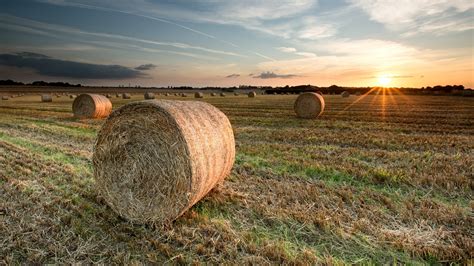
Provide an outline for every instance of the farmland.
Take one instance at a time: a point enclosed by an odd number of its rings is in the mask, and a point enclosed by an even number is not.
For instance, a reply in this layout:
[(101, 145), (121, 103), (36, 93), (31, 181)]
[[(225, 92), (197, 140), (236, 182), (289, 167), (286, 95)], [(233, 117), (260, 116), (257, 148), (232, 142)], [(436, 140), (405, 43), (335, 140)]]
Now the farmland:
[[(325, 95), (326, 108), (322, 116), (315, 120), (297, 119), (293, 111), (294, 95), (259, 95), (251, 99), (245, 96), (210, 97), (207, 93), (202, 100), (213, 104), (228, 116), (232, 124), (236, 140), (236, 161), (231, 174), (222, 185), (215, 189), (170, 226), (163, 228), (128, 223), (109, 208), (96, 190), (91, 161), (95, 136), (104, 120), (79, 120), (72, 117), (71, 108), (72, 100), (65, 96), (54, 98), (52, 103), (41, 103), (39, 95), (31, 95), (0, 101), (0, 263), (118, 263), (151, 262), (188, 263), (199, 262), (222, 263), (284, 263), (297, 264), (328, 263), (402, 263), (471, 262), (474, 255), (474, 98), (443, 96), (416, 96), (394, 95), (388, 90), (364, 97), (355, 96)], [(144, 99), (142, 94), (134, 94), (130, 100), (112, 97), (114, 109), (128, 102)], [(196, 100), (192, 98), (157, 96), (157, 99)]]

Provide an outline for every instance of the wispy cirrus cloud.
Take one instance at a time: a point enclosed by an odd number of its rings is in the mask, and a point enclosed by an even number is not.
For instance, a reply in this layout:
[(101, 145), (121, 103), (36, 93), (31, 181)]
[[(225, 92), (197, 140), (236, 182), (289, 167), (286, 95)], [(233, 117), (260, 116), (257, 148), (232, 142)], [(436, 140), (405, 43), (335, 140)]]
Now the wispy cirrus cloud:
[(282, 52), (295, 54), (298, 55), (305, 57), (315, 57), (316, 55), (316, 54), (309, 52), (302, 52), (297, 50), (296, 48), (292, 47), (276, 47), (276, 49)]
[(240, 77), (240, 74), (234, 74), (236, 73), (228, 75), (227, 74), (226, 78), (235, 78)]
[(440, 35), (455, 31), (461, 31), (473, 29), (472, 9), (474, 8), (474, 2), (470, 0), (455, 0), (451, 1), (441, 0), (419, 1), (402, 0), (398, 1), (388, 0), (349, 0), (350, 3), (366, 12), (371, 20), (384, 24), (388, 29), (408, 31), (404, 36), (410, 36), (419, 33), (431, 33)]
[(156, 68), (157, 66), (153, 64), (144, 64), (142, 65), (141, 65), (137, 67), (135, 67), (135, 70), (146, 71), (146, 70), (150, 70)]

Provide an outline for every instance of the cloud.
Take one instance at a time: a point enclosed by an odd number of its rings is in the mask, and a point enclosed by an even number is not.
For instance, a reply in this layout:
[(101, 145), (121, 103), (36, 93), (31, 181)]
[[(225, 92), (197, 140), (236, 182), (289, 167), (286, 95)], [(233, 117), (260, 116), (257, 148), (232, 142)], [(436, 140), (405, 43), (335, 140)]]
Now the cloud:
[(231, 74), (227, 76), (225, 77), (227, 78), (235, 78), (240, 77), (240, 74)]
[(472, 29), (472, 13), (470, 12), (463, 17), (463, 12), (469, 11), (474, 8), (474, 1), (470, 0), (423, 0), (419, 1), (403, 0), (396, 1), (390, 0), (348, 0), (355, 6), (361, 9), (368, 14), (371, 20), (381, 23), (393, 30), (409, 30), (408, 36), (421, 32), (431, 32), (439, 35), (440, 28), (444, 33), (452, 31), (456, 31)]
[(135, 70), (141, 70), (139, 71), (150, 70), (156, 68), (157, 66), (153, 64), (144, 64), (142, 65), (141, 65), (137, 67), (135, 67)]
[(297, 51), (297, 49), (292, 47), (277, 47), (276, 49), (282, 52), (289, 53), (293, 53)]
[(56, 59), (40, 54), (28, 52), (21, 52), (14, 54), (0, 54), (0, 65), (21, 68), (29, 68), (35, 70), (38, 74), (46, 76), (82, 79), (121, 79), (136, 78), (145, 76), (142, 72), (124, 66), (116, 65), (106, 65), (92, 64), (72, 61)]
[(277, 78), (288, 79), (296, 77), (298, 77), (298, 75), (292, 74), (275, 74), (277, 73), (266, 71), (268, 72), (263, 72), (259, 75), (255, 76), (256, 75), (252, 76), (255, 78), (266, 79), (272, 79)]

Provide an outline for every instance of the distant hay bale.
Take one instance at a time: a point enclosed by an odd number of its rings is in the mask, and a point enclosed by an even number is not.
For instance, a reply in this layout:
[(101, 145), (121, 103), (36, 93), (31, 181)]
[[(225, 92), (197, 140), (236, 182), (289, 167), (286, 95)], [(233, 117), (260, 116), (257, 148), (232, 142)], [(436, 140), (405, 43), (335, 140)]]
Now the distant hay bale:
[(195, 92), (194, 97), (197, 98), (203, 98), (204, 96), (202, 92)]
[(69, 95), (70, 100), (71, 99), (73, 99), (77, 96), (73, 95)]
[(165, 96), (170, 96), (170, 93), (166, 93)]
[(234, 96), (239, 96), (239, 93), (238, 92), (234, 92)]
[(110, 100), (102, 95), (94, 94), (80, 94), (74, 101), (72, 105), (73, 113), (74, 113), (74, 117), (79, 118), (100, 118), (107, 117), (111, 113), (112, 109), (112, 104)]
[(118, 93), (116, 93), (116, 98), (119, 98), (121, 95)]
[(41, 96), (41, 101), (44, 102), (52, 102), (52, 96), (49, 94), (44, 94), (42, 95)]
[(132, 96), (128, 93), (123, 93), (122, 95), (122, 99), (130, 99), (131, 97)]
[(303, 118), (315, 118), (322, 114), (324, 110), (325, 106), (325, 102), (323, 97), (319, 94), (311, 92), (307, 92), (299, 95), (294, 104), (294, 110), (298, 117)]
[(341, 93), (341, 96), (345, 98), (350, 96), (350, 93), (347, 91), (345, 91)]
[(8, 100), (10, 98), (7, 96), (2, 96), (2, 100)]
[(112, 99), (112, 95), (110, 94), (106, 94), (106, 98), (110, 99), (111, 97)]
[(356, 96), (360, 96), (361, 94), (361, 92), (356, 92), (355, 94)]
[(144, 99), (148, 100), (153, 99), (155, 99), (155, 94), (151, 92), (146, 92), (144, 95)]
[(187, 94), (185, 93), (181, 93), (181, 97), (187, 97)]
[(211, 96), (216, 96), (218, 94), (214, 93), (211, 93)]
[(251, 98), (257, 97), (255, 96), (257, 95), (255, 91), (252, 91), (248, 93), (248, 97)]
[(143, 223), (166, 224), (176, 219), (203, 197), (229, 174), (235, 159), (235, 141), (231, 125), (226, 115), (210, 104), (198, 101), (151, 100), (131, 103), (123, 106), (112, 113), (99, 131), (93, 154), (94, 174), (98, 191), (115, 212), (132, 222)]
[(223, 92), (221, 92), (220, 95), (221, 97), (225, 97), (227, 95)]

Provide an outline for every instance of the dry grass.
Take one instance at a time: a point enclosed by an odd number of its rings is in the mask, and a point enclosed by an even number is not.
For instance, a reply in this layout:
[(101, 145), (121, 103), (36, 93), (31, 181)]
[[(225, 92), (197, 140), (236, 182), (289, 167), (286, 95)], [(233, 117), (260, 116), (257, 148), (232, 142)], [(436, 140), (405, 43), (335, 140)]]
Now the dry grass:
[[(474, 98), (423, 96), (394, 96), (381, 91), (378, 95), (344, 98), (339, 95), (325, 95), (326, 106), (324, 115), (317, 120), (296, 120), (292, 106), (296, 96), (259, 96), (251, 101), (242, 97), (211, 97), (202, 99), (220, 108), (230, 119), (235, 133), (237, 150), (236, 163), (229, 178), (166, 229), (130, 224), (111, 210), (97, 191), (91, 168), (92, 149), (101, 120), (73, 120), (70, 111), (71, 99), (64, 97), (47, 104), (38, 104), (38, 96), (26, 96), (0, 102), (0, 263), (8, 264), (59, 263), (101, 263), (105, 264), (178, 263), (277, 264), (354, 263), (365, 264), (468, 263), (474, 256), (473, 230), (474, 184)], [(112, 99), (115, 107), (121, 106), (130, 100)], [(131, 100), (140, 100), (143, 95), (133, 95)], [(183, 99), (177, 95), (167, 99)]]

